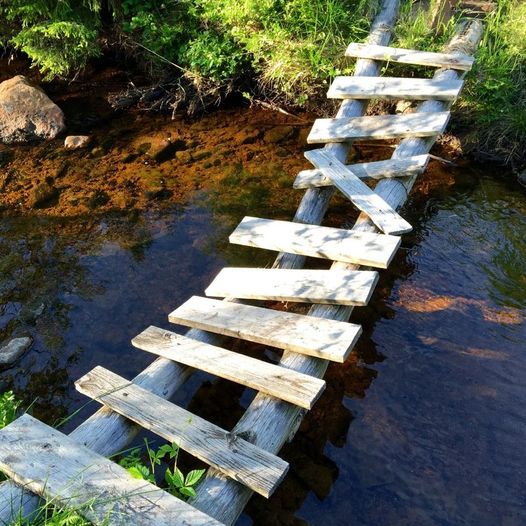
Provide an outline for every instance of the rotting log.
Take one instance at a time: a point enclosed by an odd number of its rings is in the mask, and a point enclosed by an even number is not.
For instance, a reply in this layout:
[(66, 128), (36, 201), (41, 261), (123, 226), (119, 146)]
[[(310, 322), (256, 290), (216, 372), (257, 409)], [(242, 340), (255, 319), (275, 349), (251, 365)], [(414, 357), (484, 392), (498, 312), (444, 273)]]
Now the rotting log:
[[(276, 453), (288, 439), (294, 436), (304, 414), (300, 408), (259, 393), (233, 431), (250, 430), (255, 444)], [(71, 437), (100, 454), (109, 456), (126, 448), (141, 429), (122, 416), (106, 408), (102, 408), (71, 432)], [(193, 503), (197, 508), (225, 523), (234, 523), (252, 494), (251, 490), (222, 476), (213, 469), (209, 469), (206, 478), (198, 489), (198, 496)], [(164, 398), (170, 398), (193, 373), (193, 369), (159, 357), (132, 381)], [(9, 525), (22, 516), (29, 516), (39, 505), (39, 497), (10, 481), (0, 484), (0, 524)], [(335, 190), (332, 186), (306, 190), (294, 221), (310, 224), (321, 224)], [(374, 21), (368, 40), (370, 44), (385, 45), (389, 42), (398, 7), (398, 0), (385, 0), (381, 11)], [(404, 203), (416, 177), (404, 180), (381, 180), (376, 189), (391, 206), (398, 208)], [(280, 364), (322, 378), (328, 365), (327, 361), (315, 358), (309, 358), (290, 351), (284, 353)], [(482, 34), (482, 24), (474, 22), (453, 41), (449, 50), (472, 53)], [(435, 139), (405, 139), (395, 151), (393, 157), (400, 158), (428, 152)], [(353, 308), (348, 307), (313, 305), (309, 315), (344, 321), (348, 320)], [(344, 100), (336, 117), (351, 117), (364, 115), (367, 101)], [(280, 254), (274, 263), (274, 268), (301, 268), (305, 258), (299, 255)], [(356, 62), (355, 75), (374, 76), (379, 75), (380, 65), (372, 60), (360, 59)], [(224, 339), (220, 336), (192, 328), (186, 335), (204, 342), (217, 345)], [(326, 146), (340, 161), (345, 162), (350, 147), (349, 143)], [(418, 111), (442, 111), (450, 106), (436, 100), (420, 104)], [(456, 71), (438, 71), (434, 78), (445, 80), (463, 78)], [(360, 216), (355, 227), (356, 231), (372, 231), (372, 226), (365, 216)], [(358, 266), (334, 263), (333, 268), (356, 269)]]

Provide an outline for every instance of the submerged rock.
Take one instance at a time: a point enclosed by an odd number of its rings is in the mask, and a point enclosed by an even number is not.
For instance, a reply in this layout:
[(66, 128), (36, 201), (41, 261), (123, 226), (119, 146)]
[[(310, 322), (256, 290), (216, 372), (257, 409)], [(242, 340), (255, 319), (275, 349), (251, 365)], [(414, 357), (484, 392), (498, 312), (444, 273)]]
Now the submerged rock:
[(292, 138), (296, 133), (296, 128), (289, 126), (275, 126), (265, 132), (264, 137), (264, 142), (271, 144), (277, 144), (283, 142)]
[(32, 344), (32, 339), (26, 336), (24, 337), (19, 337), (11, 339), (8, 343), (0, 347), (0, 367), (6, 367), (11, 365), (18, 359), (29, 349)]
[(255, 142), (260, 139), (263, 134), (261, 130), (251, 125), (244, 128), (237, 133), (234, 137), (235, 142), (239, 145), (251, 144)]
[(64, 115), (61, 109), (49, 99), (41, 88), (31, 85), (24, 76), (20, 75), (0, 83), (0, 140), (7, 144), (25, 142), (38, 139), (50, 139), (54, 138), (65, 129)]
[(78, 149), (87, 147), (91, 141), (91, 137), (84, 135), (79, 135), (75, 136), (66, 136), (64, 143), (65, 148), (70, 149)]
[(59, 190), (47, 182), (39, 184), (32, 189), (30, 193), (28, 204), (31, 208), (40, 208), (44, 207), (48, 205), (59, 196)]

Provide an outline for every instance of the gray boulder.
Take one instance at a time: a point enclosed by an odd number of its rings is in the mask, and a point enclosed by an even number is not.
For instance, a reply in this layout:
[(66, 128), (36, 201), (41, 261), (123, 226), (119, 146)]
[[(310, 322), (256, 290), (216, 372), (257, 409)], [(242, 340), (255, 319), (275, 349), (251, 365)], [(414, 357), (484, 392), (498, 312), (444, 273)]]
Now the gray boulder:
[(19, 75), (0, 83), (0, 141), (9, 144), (26, 142), (39, 139), (50, 139), (54, 138), (65, 129), (64, 115), (61, 109), (51, 101), (41, 88), (32, 85), (24, 76)]
[(29, 349), (32, 343), (32, 339), (26, 336), (24, 337), (19, 337), (11, 339), (8, 343), (5, 344), (0, 347), (0, 368), (10, 367), (14, 362), (18, 359)]

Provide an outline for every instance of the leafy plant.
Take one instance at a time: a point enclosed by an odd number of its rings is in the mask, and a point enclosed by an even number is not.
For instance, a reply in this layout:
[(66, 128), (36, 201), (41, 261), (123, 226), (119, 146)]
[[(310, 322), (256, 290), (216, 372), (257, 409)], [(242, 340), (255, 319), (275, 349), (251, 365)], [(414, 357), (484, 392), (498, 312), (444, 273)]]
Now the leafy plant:
[(158, 475), (159, 469), (164, 459), (168, 458), (168, 462), (173, 462), (173, 466), (168, 465), (164, 470), (163, 479), (166, 485), (166, 489), (172, 494), (180, 498), (196, 497), (195, 488), (205, 473), (205, 469), (192, 470), (185, 476), (177, 466), (177, 460), (179, 452), (179, 448), (175, 443), (162, 445), (157, 450), (151, 449), (145, 438), (145, 445), (149, 467), (142, 460), (142, 453), (140, 448), (135, 448), (119, 461), (119, 464), (127, 469), (133, 477), (155, 483)]
[(15, 420), (17, 416), (20, 405), (20, 401), (16, 400), (14, 393), (11, 391), (5, 391), (0, 397), (0, 429), (6, 426)]
[(76, 2), (69, 0), (15, 0), (0, 3), (0, 16), (5, 21), (0, 26), (0, 41), (5, 45), (10, 44), (28, 55), (36, 67), (49, 79), (57, 75), (66, 75), (71, 70), (83, 67), (90, 57), (96, 56), (100, 53), (97, 41), (100, 20), (101, 0), (83, 0)]

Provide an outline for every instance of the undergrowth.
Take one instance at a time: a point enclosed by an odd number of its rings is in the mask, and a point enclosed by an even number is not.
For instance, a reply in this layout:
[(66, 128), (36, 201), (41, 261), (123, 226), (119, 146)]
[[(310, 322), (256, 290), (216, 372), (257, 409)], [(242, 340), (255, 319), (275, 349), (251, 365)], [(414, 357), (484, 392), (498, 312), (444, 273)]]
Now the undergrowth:
[[(494, 11), (488, 13), (484, 20), (484, 33), (478, 49), (473, 69), (468, 73), (453, 122), (463, 134), (466, 149), (475, 151), (478, 156), (488, 159), (502, 161), (516, 167), (523, 165), (526, 161), (525, 147), (526, 139), (526, 3), (519, 0), (498, 0)], [(395, 46), (438, 52), (452, 37), (459, 19), (467, 13), (459, 13), (437, 32), (430, 30), (429, 11), (425, 10), (414, 11), (412, 2), (404, 2), (396, 29)], [(427, 75), (424, 68), (409, 68), (398, 65), (389, 69), (390, 73)]]
[(302, 104), (311, 96), (320, 92), (332, 75), (350, 70), (342, 52), (350, 40), (361, 40), (367, 33), (379, 0), (80, 0), (14, 0), (0, 4), (0, 42), (26, 53), (48, 80), (56, 76), (71, 76), (91, 58), (100, 54), (102, 49), (124, 50), (153, 75), (182, 74), (199, 83), (213, 86), (230, 85), (270, 97), (278, 97), (287, 103)]
[(461, 105), (462, 109), (461, 116), (466, 124), (473, 130), (470, 141), (479, 153), (490, 158), (502, 159), (518, 168), (526, 162), (526, 151), (524, 147), (526, 143), (526, 3), (515, 0), (499, 0), (496, 10), (487, 16), (484, 35), (476, 57), (474, 68), (468, 77)]
[[(120, 457), (119, 464), (126, 469), (135, 478), (145, 480), (155, 485), (163, 486), (166, 491), (183, 500), (196, 496), (195, 488), (205, 473), (204, 469), (191, 470), (185, 475), (177, 466), (179, 448), (176, 443), (162, 445), (156, 449), (151, 447), (149, 443), (145, 438), (144, 448), (137, 447), (116, 456)], [(19, 517), (10, 526), (90, 526), (90, 522), (83, 517), (83, 509), (89, 509), (97, 502), (91, 501), (86, 503), (80, 508), (64, 508), (52, 499), (42, 503), (28, 518)], [(18, 417), (21, 403), (16, 398), (13, 392), (8, 391), (0, 395), (0, 429), (8, 425)], [(5, 476), (0, 472), (0, 481), (6, 480)], [(103, 520), (101, 526), (107, 523)], [(108, 524), (110, 516), (107, 517)]]

